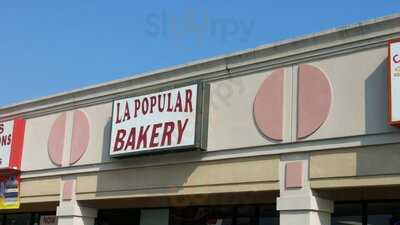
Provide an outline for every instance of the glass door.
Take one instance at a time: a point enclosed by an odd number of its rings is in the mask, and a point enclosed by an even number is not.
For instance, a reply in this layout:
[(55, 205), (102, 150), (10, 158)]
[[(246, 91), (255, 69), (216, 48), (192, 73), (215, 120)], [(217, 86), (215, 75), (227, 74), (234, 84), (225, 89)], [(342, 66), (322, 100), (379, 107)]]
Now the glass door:
[(6, 217), (5, 221), (5, 225), (31, 225), (32, 223), (32, 214), (7, 214)]

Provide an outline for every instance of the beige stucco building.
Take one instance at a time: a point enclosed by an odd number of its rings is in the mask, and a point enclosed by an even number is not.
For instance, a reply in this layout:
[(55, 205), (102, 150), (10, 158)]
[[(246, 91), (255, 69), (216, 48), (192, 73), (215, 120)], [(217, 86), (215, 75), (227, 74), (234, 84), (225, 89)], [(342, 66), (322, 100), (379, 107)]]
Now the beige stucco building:
[[(202, 225), (210, 224), (239, 225), (368, 224), (393, 225), (400, 220), (400, 129), (387, 124), (387, 79), (388, 41), (400, 37), (400, 15), (394, 15), (299, 38), (258, 47), (254, 49), (156, 71), (86, 88), (0, 108), (1, 122), (23, 117), (26, 122), (21, 166), (20, 209), (2, 210), (4, 224), (14, 224), (10, 221), (30, 221), (32, 225), (45, 215), (57, 215), (59, 225), (125, 225)], [(202, 129), (196, 135), (200, 150), (188, 148), (183, 151), (170, 151), (166, 149), (164, 153), (129, 155), (115, 158), (110, 156), (113, 110), (113, 101), (183, 86), (189, 83), (200, 84), (196, 125)]]

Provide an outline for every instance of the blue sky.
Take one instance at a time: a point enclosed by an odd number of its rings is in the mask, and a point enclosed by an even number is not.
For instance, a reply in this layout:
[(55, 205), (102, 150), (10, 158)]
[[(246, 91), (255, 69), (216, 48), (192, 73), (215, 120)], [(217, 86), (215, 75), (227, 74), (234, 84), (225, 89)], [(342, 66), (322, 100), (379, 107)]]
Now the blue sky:
[(353, 1), (349, 0), (323, 1), (288, 1), (284, 0), (274, 1), (199, 0), (195, 1), (190, 0), (146, 1), (141, 2), (120, 0), (107, 1), (101, 0), (79, 0), (59, 1), (49, 0), (27, 1), (10, 1), (0, 0), (0, 69), (1, 89), (0, 106), (3, 106), (56, 93), (75, 89), (152, 70), (254, 47), (260, 45), (324, 30), (398, 12), (400, 8), (400, 1)]

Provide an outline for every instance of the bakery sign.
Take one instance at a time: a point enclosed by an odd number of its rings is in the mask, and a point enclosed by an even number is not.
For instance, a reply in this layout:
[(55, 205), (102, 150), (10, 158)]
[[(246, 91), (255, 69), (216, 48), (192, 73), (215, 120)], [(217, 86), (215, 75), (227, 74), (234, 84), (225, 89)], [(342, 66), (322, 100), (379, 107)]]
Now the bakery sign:
[(109, 152), (111, 156), (123, 156), (128, 154), (160, 152), (175, 149), (192, 149), (198, 146), (196, 142), (196, 119), (198, 111), (198, 84), (191, 85), (145, 95), (117, 100), (113, 102), (112, 125), (110, 148)]
[(400, 39), (398, 40), (389, 41), (388, 64), (388, 108), (389, 124), (397, 126), (400, 126)]

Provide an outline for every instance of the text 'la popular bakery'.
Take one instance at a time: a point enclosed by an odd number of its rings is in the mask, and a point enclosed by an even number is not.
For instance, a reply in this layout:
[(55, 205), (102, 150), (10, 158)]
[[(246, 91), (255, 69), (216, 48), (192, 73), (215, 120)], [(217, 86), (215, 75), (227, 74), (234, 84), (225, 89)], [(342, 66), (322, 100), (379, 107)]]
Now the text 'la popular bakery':
[(120, 152), (156, 149), (174, 146), (185, 146), (194, 144), (194, 139), (196, 112), (197, 84), (185, 87), (166, 91), (158, 93), (115, 101), (114, 105), (112, 125), (113, 125), (110, 154), (117, 154)]

